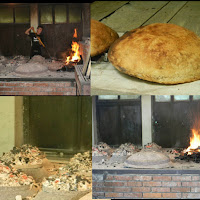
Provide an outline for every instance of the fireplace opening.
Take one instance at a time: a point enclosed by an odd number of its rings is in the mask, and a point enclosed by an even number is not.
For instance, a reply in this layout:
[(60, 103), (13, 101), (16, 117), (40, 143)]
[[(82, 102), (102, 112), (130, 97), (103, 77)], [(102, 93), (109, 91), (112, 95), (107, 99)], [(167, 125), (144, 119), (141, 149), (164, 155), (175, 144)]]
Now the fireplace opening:
[(110, 169), (143, 168), (175, 168), (179, 169), (183, 168), (188, 169), (192, 167), (199, 168), (198, 164), (200, 161), (200, 130), (199, 126), (200, 122), (199, 114), (200, 110), (200, 103), (199, 96), (175, 96), (151, 96), (148, 98), (144, 96), (133, 95), (129, 96), (123, 95), (101, 95), (93, 98), (93, 114), (95, 118), (93, 121), (94, 131), (93, 135), (94, 139), (93, 144), (93, 156), (94, 168), (101, 169), (105, 168)]

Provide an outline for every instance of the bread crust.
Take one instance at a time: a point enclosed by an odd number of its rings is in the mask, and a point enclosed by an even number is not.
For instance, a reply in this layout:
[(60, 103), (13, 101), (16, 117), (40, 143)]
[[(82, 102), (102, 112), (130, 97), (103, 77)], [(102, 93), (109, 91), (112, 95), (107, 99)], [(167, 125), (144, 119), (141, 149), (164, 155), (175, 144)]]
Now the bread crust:
[(118, 70), (124, 73), (144, 80), (164, 84), (176, 84), (190, 82), (200, 79), (200, 38), (196, 34), (189, 30), (180, 26), (174, 24), (156, 23), (132, 30), (126, 33), (112, 44), (108, 53), (108, 59)]
[(110, 46), (115, 40), (119, 38), (119, 37), (116, 31), (113, 30), (109, 27), (102, 23), (96, 20), (91, 19), (91, 55), (92, 57), (100, 54), (108, 50)]

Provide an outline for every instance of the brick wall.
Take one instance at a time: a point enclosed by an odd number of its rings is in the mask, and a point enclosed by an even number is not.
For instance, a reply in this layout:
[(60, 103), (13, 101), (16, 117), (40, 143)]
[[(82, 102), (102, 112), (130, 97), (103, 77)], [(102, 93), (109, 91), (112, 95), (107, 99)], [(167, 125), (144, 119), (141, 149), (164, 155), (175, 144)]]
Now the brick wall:
[(76, 84), (75, 80), (73, 81), (53, 81), (55, 82), (49, 81), (12, 81), (10, 82), (0, 81), (0, 95), (76, 95)]
[(120, 174), (114, 173), (116, 174), (111, 174), (105, 171), (104, 172), (96, 174), (93, 171), (93, 199), (104, 199), (108, 198), (117, 199), (152, 198), (160, 198), (171, 199), (173, 198), (178, 199), (195, 198), (200, 199), (200, 174), (127, 174)]

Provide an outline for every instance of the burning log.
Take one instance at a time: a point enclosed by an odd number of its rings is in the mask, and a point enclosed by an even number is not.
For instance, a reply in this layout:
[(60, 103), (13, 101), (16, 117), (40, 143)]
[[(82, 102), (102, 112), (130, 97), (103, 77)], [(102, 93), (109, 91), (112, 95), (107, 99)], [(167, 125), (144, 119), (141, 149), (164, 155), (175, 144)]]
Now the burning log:
[(71, 60), (68, 64), (64, 64), (61, 69), (56, 70), (59, 72), (67, 71), (68, 72), (74, 72), (75, 70), (75, 65), (82, 64), (82, 58), (81, 60), (77, 62), (72, 62)]
[(56, 70), (59, 71), (63, 71), (74, 72), (75, 70), (74, 66), (81, 63), (79, 62), (82, 61), (82, 58), (80, 54), (80, 49), (79, 49), (80, 47), (77, 41), (76, 42), (77, 38), (77, 29), (74, 29), (73, 39), (71, 47), (70, 54), (69, 56), (66, 56), (66, 58), (64, 66), (60, 69)]
[(190, 138), (190, 146), (186, 149), (185, 149), (182, 151), (180, 156), (178, 157), (176, 157), (176, 159), (185, 160), (189, 162), (190, 161), (194, 161), (192, 162), (199, 163), (200, 161), (200, 139), (199, 128), (198, 117), (194, 122), (194, 127), (196, 127), (192, 129), (192, 136)]
[[(71, 50), (71, 55), (66, 57), (65, 65), (66, 64), (67, 66), (70, 62), (74, 62), (76, 63), (80, 61), (81, 60), (79, 48), (79, 45), (76, 41), (72, 41)], [(73, 36), (74, 40), (77, 38), (77, 29), (74, 29), (74, 33)]]

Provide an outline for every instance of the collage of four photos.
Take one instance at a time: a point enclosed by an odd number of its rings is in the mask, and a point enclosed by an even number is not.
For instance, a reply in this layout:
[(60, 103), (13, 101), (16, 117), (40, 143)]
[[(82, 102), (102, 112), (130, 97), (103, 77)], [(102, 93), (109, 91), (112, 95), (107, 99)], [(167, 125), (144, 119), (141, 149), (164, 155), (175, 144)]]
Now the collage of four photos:
[(87, 3), (0, 3), (0, 200), (86, 200), (103, 199), (107, 200), (116, 199), (200, 199), (200, 27), (200, 1), (94, 1)]

